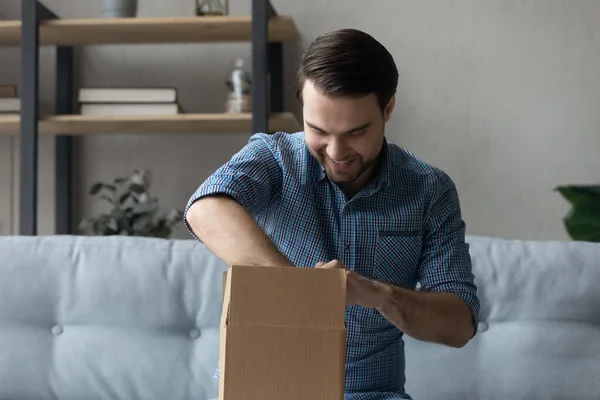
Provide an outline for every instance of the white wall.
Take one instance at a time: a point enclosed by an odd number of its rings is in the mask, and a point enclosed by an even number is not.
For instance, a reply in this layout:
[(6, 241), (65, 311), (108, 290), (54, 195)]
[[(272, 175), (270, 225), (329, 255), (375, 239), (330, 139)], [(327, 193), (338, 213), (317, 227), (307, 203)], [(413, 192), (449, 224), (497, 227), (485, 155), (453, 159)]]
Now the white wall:
[[(292, 94), (293, 65), (299, 54), (317, 35), (342, 27), (362, 28), (383, 42), (395, 56), (401, 74), (396, 112), (387, 128), (389, 138), (450, 173), (457, 184), (469, 233), (529, 239), (567, 239), (561, 220), (569, 208), (553, 189), (558, 184), (598, 182), (600, 138), (600, 2), (592, 0), (434, 0), (326, 1), (322, 0), (272, 0), (278, 12), (292, 15), (301, 31), (302, 42), (286, 47), (287, 65), (286, 108), (299, 111)], [(165, 203), (182, 207), (198, 184), (245, 143), (249, 135), (171, 135), (124, 135), (90, 137), (77, 141), (78, 214), (83, 215), (97, 210), (84, 193), (96, 179), (110, 179), (138, 167), (149, 167), (155, 175), (156, 193)], [(249, 44), (162, 45), (86, 47), (79, 52), (80, 85), (176, 85), (184, 107), (188, 112), (219, 111), (224, 101), (224, 78), (233, 58), (251, 54)], [(53, 198), (51, 170), (52, 140), (43, 141), (41, 233), (51, 232), (53, 221)], [(194, 0), (141, 0), (139, 16), (192, 15)], [(98, 16), (100, 0), (44, 0), (46, 5), (64, 18)], [(42, 53), (43, 74), (41, 79), (44, 102), (52, 103), (54, 58), (50, 48)], [(0, 49), (0, 77), (18, 82), (15, 51)], [(251, 1), (230, 2), (232, 14), (248, 14)], [(0, 13), (10, 18), (18, 17), (19, 5), (0, 3)], [(5, 177), (0, 172), (0, 218), (7, 218), (1, 207), (7, 201)], [(178, 235), (188, 237), (181, 228)]]

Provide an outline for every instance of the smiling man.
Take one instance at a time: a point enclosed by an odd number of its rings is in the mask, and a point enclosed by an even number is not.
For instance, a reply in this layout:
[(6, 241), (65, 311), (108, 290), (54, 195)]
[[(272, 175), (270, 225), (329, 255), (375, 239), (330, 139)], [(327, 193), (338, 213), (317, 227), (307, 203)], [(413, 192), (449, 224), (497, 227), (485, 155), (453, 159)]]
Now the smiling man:
[(462, 347), (472, 338), (477, 328), (479, 307), (456, 187), (446, 174), (386, 139), (385, 126), (394, 111), (398, 73), (393, 58), (379, 42), (364, 32), (347, 29), (324, 34), (310, 45), (300, 61), (297, 74), (297, 96), (303, 107), (304, 131), (298, 133), (254, 134), (246, 146), (202, 184), (190, 199), (185, 211), (185, 223), (191, 233), (228, 264), (270, 265), (345, 269), (348, 277), (346, 321), (348, 334), (345, 384), (345, 400), (411, 399), (405, 388), (404, 335), (453, 347)]

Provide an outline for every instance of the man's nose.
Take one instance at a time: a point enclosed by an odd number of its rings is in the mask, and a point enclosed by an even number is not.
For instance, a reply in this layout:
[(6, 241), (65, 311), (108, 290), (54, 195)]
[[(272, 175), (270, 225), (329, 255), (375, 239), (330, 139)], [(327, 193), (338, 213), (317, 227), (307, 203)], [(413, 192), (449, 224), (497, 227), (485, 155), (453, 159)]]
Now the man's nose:
[(327, 149), (327, 154), (332, 160), (337, 161), (343, 161), (347, 153), (345, 144), (339, 139), (335, 138), (328, 143)]

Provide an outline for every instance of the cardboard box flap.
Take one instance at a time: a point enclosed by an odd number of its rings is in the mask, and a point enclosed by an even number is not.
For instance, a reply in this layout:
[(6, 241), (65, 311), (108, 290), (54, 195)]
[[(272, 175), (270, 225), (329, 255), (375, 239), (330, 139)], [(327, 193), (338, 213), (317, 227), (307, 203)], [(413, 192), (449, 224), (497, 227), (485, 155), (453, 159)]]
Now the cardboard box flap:
[(257, 326), (319, 328), (345, 328), (346, 282), (346, 276), (343, 270), (333, 269), (279, 267), (233, 266), (228, 270), (224, 300), (223, 324), (233, 326)]

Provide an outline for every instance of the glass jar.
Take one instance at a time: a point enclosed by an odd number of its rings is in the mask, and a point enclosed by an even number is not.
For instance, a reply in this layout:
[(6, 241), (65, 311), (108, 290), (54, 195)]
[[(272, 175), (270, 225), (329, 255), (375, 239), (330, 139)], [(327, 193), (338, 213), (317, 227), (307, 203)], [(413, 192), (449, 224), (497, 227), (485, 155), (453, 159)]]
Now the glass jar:
[(227, 113), (244, 113), (251, 112), (251, 77), (250, 73), (246, 71), (244, 60), (238, 57), (235, 61), (234, 67), (227, 80), (227, 86), (229, 90), (228, 96), (225, 107)]

